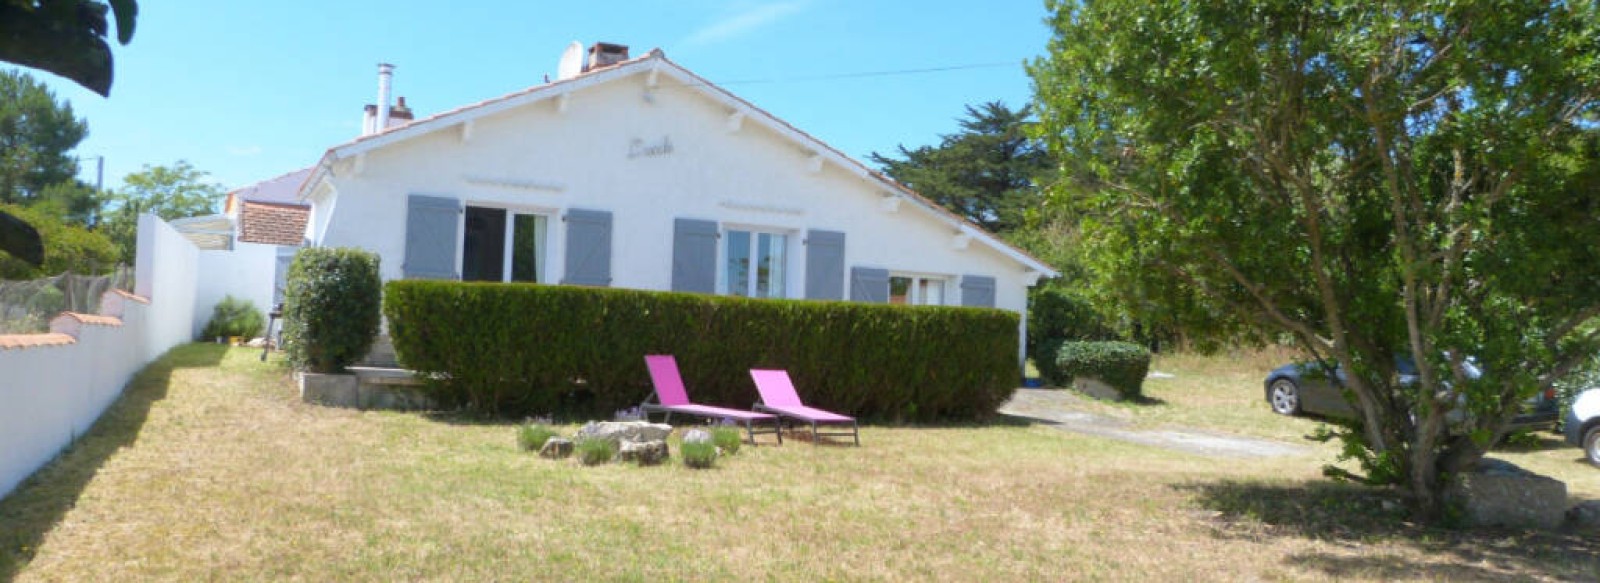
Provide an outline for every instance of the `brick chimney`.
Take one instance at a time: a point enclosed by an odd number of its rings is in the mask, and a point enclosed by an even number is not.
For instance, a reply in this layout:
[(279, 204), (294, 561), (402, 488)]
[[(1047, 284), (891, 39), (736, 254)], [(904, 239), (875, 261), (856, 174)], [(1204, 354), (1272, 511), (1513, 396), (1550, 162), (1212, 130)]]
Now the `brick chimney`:
[(587, 61), (584, 68), (585, 72), (614, 65), (629, 59), (629, 46), (602, 42), (598, 42), (589, 48)]

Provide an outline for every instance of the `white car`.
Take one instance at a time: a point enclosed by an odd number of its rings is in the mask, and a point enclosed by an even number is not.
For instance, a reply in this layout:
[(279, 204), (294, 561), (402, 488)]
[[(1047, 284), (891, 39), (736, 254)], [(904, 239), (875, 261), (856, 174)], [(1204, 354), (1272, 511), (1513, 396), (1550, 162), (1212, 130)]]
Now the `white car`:
[(1575, 398), (1565, 420), (1565, 436), (1567, 441), (1584, 449), (1587, 458), (1592, 465), (1600, 466), (1600, 388), (1594, 388), (1583, 391)]

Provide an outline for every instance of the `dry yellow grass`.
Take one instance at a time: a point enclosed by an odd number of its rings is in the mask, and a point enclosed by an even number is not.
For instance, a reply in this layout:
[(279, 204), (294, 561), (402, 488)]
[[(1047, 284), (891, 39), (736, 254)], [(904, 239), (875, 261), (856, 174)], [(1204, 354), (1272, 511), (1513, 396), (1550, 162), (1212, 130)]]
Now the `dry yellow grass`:
[(746, 447), (713, 470), (551, 462), (517, 450), (513, 425), (321, 408), (298, 403), (282, 367), (256, 362), (252, 351), (197, 344), (179, 348), (144, 373), (98, 427), (67, 454), (0, 504), (0, 580), (640, 580), (1121, 580), (1167, 578), (1195, 580), (1600, 579), (1599, 547), (1580, 536), (1513, 532), (1459, 533), (1402, 525), (1382, 508), (1383, 495), (1322, 482), (1315, 458), (1227, 462), (1016, 423), (934, 428), (866, 427), (861, 448), (821, 446)]

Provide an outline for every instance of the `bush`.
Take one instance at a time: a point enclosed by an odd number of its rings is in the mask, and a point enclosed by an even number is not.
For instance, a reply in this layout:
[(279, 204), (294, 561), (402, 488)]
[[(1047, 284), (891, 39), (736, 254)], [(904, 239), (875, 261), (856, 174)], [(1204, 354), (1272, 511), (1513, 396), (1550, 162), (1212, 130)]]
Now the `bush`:
[(680, 445), (680, 454), (686, 467), (698, 469), (706, 469), (714, 466), (717, 456), (716, 445), (712, 443), (686, 443)]
[(1147, 349), (1139, 345), (1125, 342), (1063, 342), (1057, 352), (1055, 361), (1058, 371), (1060, 384), (1067, 384), (1078, 376), (1095, 378), (1114, 388), (1124, 399), (1135, 399), (1142, 396), (1142, 383), (1148, 372), (1151, 355)]
[(381, 287), (378, 256), (367, 251), (348, 248), (304, 248), (297, 253), (288, 271), (285, 296), (283, 340), (290, 360), (296, 367), (318, 373), (339, 372), (366, 354), (378, 333), (380, 321)]
[(114, 268), (121, 257), (116, 246), (103, 232), (89, 230), (51, 215), (42, 209), (0, 203), (0, 210), (12, 215), (33, 227), (40, 234), (44, 247), (44, 263), (37, 268), (5, 253), (0, 253), (0, 280), (24, 280), (56, 275), (66, 272), (89, 275), (103, 273)]
[(203, 330), (202, 339), (237, 336), (249, 338), (255, 338), (265, 327), (265, 317), (249, 300), (240, 300), (228, 295), (214, 307), (212, 317)]
[(975, 419), (991, 415), (1019, 384), (1017, 314), (995, 309), (737, 298), (696, 294), (521, 284), (396, 280), (386, 284), (384, 306), (397, 355), (405, 366), (430, 381), (427, 390), (438, 402), (506, 416), (555, 411), (576, 417), (608, 416), (653, 394), (643, 355), (674, 354), (693, 400), (746, 407), (757, 397), (748, 370), (759, 367), (787, 369), (809, 405), (862, 417), (915, 421)]
[(528, 451), (540, 451), (549, 439), (558, 435), (555, 431), (542, 424), (532, 423), (519, 427), (518, 442), (521, 449)]
[(618, 446), (615, 442), (605, 439), (591, 438), (579, 439), (575, 444), (575, 451), (580, 462), (586, 466), (592, 466), (607, 463), (616, 456)]
[(1052, 366), (1060, 343), (1067, 341), (1103, 341), (1120, 339), (1110, 322), (1098, 312), (1089, 300), (1076, 293), (1060, 287), (1042, 286), (1031, 290), (1029, 298), (1027, 353), (1046, 378), (1051, 378), (1044, 370)]
[(736, 454), (742, 444), (743, 434), (740, 428), (728, 426), (719, 426), (712, 429), (712, 442), (714, 446), (722, 449), (724, 453), (731, 455)]

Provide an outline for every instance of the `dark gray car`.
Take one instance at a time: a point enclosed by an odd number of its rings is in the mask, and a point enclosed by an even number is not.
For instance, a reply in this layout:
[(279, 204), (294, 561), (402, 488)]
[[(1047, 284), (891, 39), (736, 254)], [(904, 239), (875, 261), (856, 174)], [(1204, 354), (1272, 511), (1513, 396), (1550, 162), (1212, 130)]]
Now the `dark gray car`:
[[(1266, 400), (1274, 412), (1285, 415), (1308, 414), (1348, 419), (1353, 419), (1358, 416), (1355, 406), (1346, 400), (1340, 387), (1347, 379), (1345, 372), (1335, 363), (1310, 362), (1284, 365), (1270, 372), (1264, 382)], [(1548, 390), (1524, 402), (1522, 413), (1512, 420), (1510, 429), (1553, 429), (1559, 417), (1558, 405), (1553, 390)], [(1416, 367), (1409, 359), (1396, 358), (1396, 369), (1401, 385), (1415, 383), (1418, 379)], [(1468, 362), (1463, 364), (1467, 377), (1478, 378), (1482, 373), (1476, 366)]]

